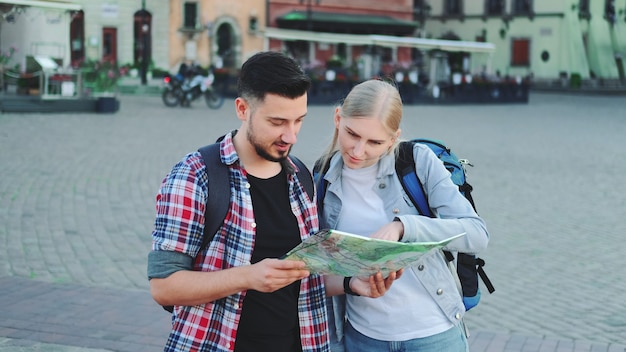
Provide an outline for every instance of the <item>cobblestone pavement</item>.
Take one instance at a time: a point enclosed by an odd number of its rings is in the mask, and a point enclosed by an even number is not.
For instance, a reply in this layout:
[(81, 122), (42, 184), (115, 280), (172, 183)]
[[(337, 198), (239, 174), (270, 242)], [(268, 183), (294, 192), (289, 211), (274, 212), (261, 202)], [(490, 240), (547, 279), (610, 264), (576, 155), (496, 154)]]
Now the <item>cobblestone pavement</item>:
[[(159, 97), (121, 96), (121, 110), (115, 114), (0, 114), (0, 335), (0, 351), (20, 352), (43, 351), (65, 352), (88, 351), (159, 351), (167, 338), (169, 317), (150, 297), (146, 275), (146, 262), (154, 213), (154, 197), (162, 178), (185, 153), (214, 140), (225, 131), (239, 126), (231, 99), (219, 110), (210, 110), (198, 102), (187, 109), (164, 107)], [(626, 99), (615, 97), (532, 93), (528, 105), (406, 106), (403, 127), (403, 137), (427, 136), (444, 140), (460, 155), (476, 165), (468, 171), (479, 213), (486, 219), (492, 237), (488, 251), (480, 255), (487, 261), (486, 270), (497, 290), (489, 296), (484, 289), (482, 303), (467, 314), (472, 351), (626, 351), (626, 304), (622, 303), (626, 287), (624, 257), (626, 250), (626, 201), (621, 190), (626, 172)], [(330, 141), (333, 106), (311, 106), (294, 152), (310, 166)]]

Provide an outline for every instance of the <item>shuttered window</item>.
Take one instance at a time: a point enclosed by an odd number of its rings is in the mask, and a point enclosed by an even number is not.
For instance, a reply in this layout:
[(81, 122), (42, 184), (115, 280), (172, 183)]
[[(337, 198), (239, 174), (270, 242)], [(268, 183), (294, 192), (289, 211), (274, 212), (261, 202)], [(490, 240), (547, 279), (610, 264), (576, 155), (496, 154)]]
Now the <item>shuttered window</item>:
[(530, 66), (530, 40), (523, 38), (512, 39), (512, 45), (511, 66)]
[(184, 5), (184, 20), (183, 27), (186, 28), (196, 28), (198, 15), (198, 6), (197, 2), (185, 2)]

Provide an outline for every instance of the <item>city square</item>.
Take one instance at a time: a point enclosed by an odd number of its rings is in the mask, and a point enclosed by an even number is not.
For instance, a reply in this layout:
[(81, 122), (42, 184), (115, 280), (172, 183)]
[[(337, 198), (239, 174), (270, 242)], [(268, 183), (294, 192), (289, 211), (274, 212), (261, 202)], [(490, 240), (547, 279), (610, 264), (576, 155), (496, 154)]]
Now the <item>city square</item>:
[[(155, 212), (155, 195), (164, 176), (183, 155), (209, 143), (227, 131), (239, 127), (231, 98), (218, 110), (210, 110), (200, 101), (187, 108), (166, 108), (158, 96), (120, 96), (120, 110), (113, 114), (83, 113), (7, 113), (0, 115), (0, 282), (0, 351), (142, 351), (160, 350), (168, 336), (170, 316), (150, 298), (146, 267)], [(479, 254), (487, 262), (485, 269), (497, 290), (490, 296), (484, 287), (481, 305), (467, 313), (471, 351), (626, 351), (626, 308), (621, 295), (626, 289), (623, 254), (626, 250), (626, 201), (619, 188), (626, 172), (626, 104), (623, 96), (541, 93), (532, 92), (528, 104), (405, 105), (402, 138), (430, 137), (445, 141), (459, 157), (468, 159), (475, 166), (467, 170), (478, 212), (486, 221), (491, 237), (488, 251)], [(293, 152), (311, 168), (332, 138), (334, 105), (311, 106)]]

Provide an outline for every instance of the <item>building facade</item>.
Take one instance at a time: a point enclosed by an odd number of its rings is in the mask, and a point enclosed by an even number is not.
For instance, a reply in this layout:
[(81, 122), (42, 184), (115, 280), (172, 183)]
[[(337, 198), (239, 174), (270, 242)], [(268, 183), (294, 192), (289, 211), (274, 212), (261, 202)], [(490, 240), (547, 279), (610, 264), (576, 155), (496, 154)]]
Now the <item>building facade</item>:
[(0, 1), (0, 49), (3, 54), (11, 53), (10, 57), (3, 59), (4, 69), (11, 69), (16, 68), (21, 71), (25, 70), (27, 57), (41, 56), (50, 57), (62, 65), (69, 65), (70, 61), (69, 33), (72, 14), (80, 9), (80, 5), (73, 3), (61, 3), (38, 1), (36, 6), (24, 5), (25, 1), (8, 1)]
[(82, 11), (76, 14), (72, 24), (71, 33), (72, 61), (81, 61), (81, 56), (85, 59), (114, 61), (121, 65), (129, 65), (141, 68), (145, 57), (149, 68), (167, 68), (169, 47), (167, 31), (169, 25), (168, 0), (71, 0), (81, 5)]
[(12, 62), (19, 67), (19, 71), (28, 71), (29, 58), (40, 56), (49, 57), (58, 63), (61, 68), (77, 67), (86, 60), (107, 61), (121, 65), (140, 66), (145, 56), (148, 67), (168, 67), (169, 46), (167, 33), (169, 20), (167, 0), (106, 0), (102, 1), (84, 0), (60, 1), (28, 0), (1, 0), (0, 5), (2, 16), (0, 23), (0, 47), (3, 52), (12, 47), (16, 48)]
[(211, 65), (219, 69), (238, 69), (245, 60), (256, 52), (263, 50), (263, 39), (259, 29), (266, 26), (266, 0), (248, 0), (226, 1), (202, 0), (170, 0), (169, 4), (170, 24), (168, 28), (169, 55), (168, 59), (169, 69), (173, 70), (185, 61), (192, 61), (201, 66), (206, 67)]
[[(356, 1), (352, 0), (335, 1), (323, 0), (269, 0), (268, 5), (269, 27), (280, 29), (284, 34), (291, 30), (345, 35), (343, 42), (340, 36), (325, 42), (322, 35), (319, 40), (310, 41), (295, 35), (292, 40), (270, 37), (267, 45), (270, 50), (279, 50), (287, 52), (305, 65), (311, 67), (328, 64), (346, 67), (352, 67), (360, 62), (368, 67), (368, 76), (371, 66), (378, 68), (387, 63), (409, 63), (413, 60), (411, 49), (406, 47), (371, 45), (365, 42), (359, 42), (358, 36), (367, 35), (381, 35), (399, 37), (413, 37), (418, 26), (413, 20), (413, 0), (391, 0), (387, 1), (367, 0)], [(352, 35), (356, 35), (355, 40), (348, 40)], [(378, 73), (376, 68), (372, 74)]]
[(503, 76), (532, 76), (535, 81), (562, 79), (600, 79), (608, 81), (624, 82), (624, 57), (626, 53), (626, 0), (566, 0), (544, 1), (522, 0), (470, 0), (422, 1), (416, 0), (417, 6), (422, 6), (427, 14), (425, 24), (425, 35), (429, 37), (449, 37), (464, 40), (486, 41), (494, 43), (497, 49), (492, 56), (493, 72), (499, 72)]

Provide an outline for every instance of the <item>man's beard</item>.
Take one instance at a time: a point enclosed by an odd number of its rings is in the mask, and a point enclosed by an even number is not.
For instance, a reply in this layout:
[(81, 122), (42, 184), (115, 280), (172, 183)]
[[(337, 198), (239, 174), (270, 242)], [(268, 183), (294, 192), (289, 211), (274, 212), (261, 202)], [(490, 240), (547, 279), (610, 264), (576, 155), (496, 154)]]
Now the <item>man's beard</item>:
[(265, 159), (269, 161), (276, 162), (280, 162), (284, 161), (287, 157), (291, 149), (291, 146), (289, 149), (284, 155), (278, 157), (278, 158), (271, 155), (261, 146), (257, 144), (253, 144), (256, 151), (258, 155)]
[(247, 135), (248, 140), (254, 147), (257, 154), (261, 157), (269, 161), (276, 162), (281, 162), (285, 160), (289, 154), (291, 147), (289, 149), (285, 154), (278, 157), (273, 156), (260, 144), (256, 140), (252, 128), (249, 128)]

